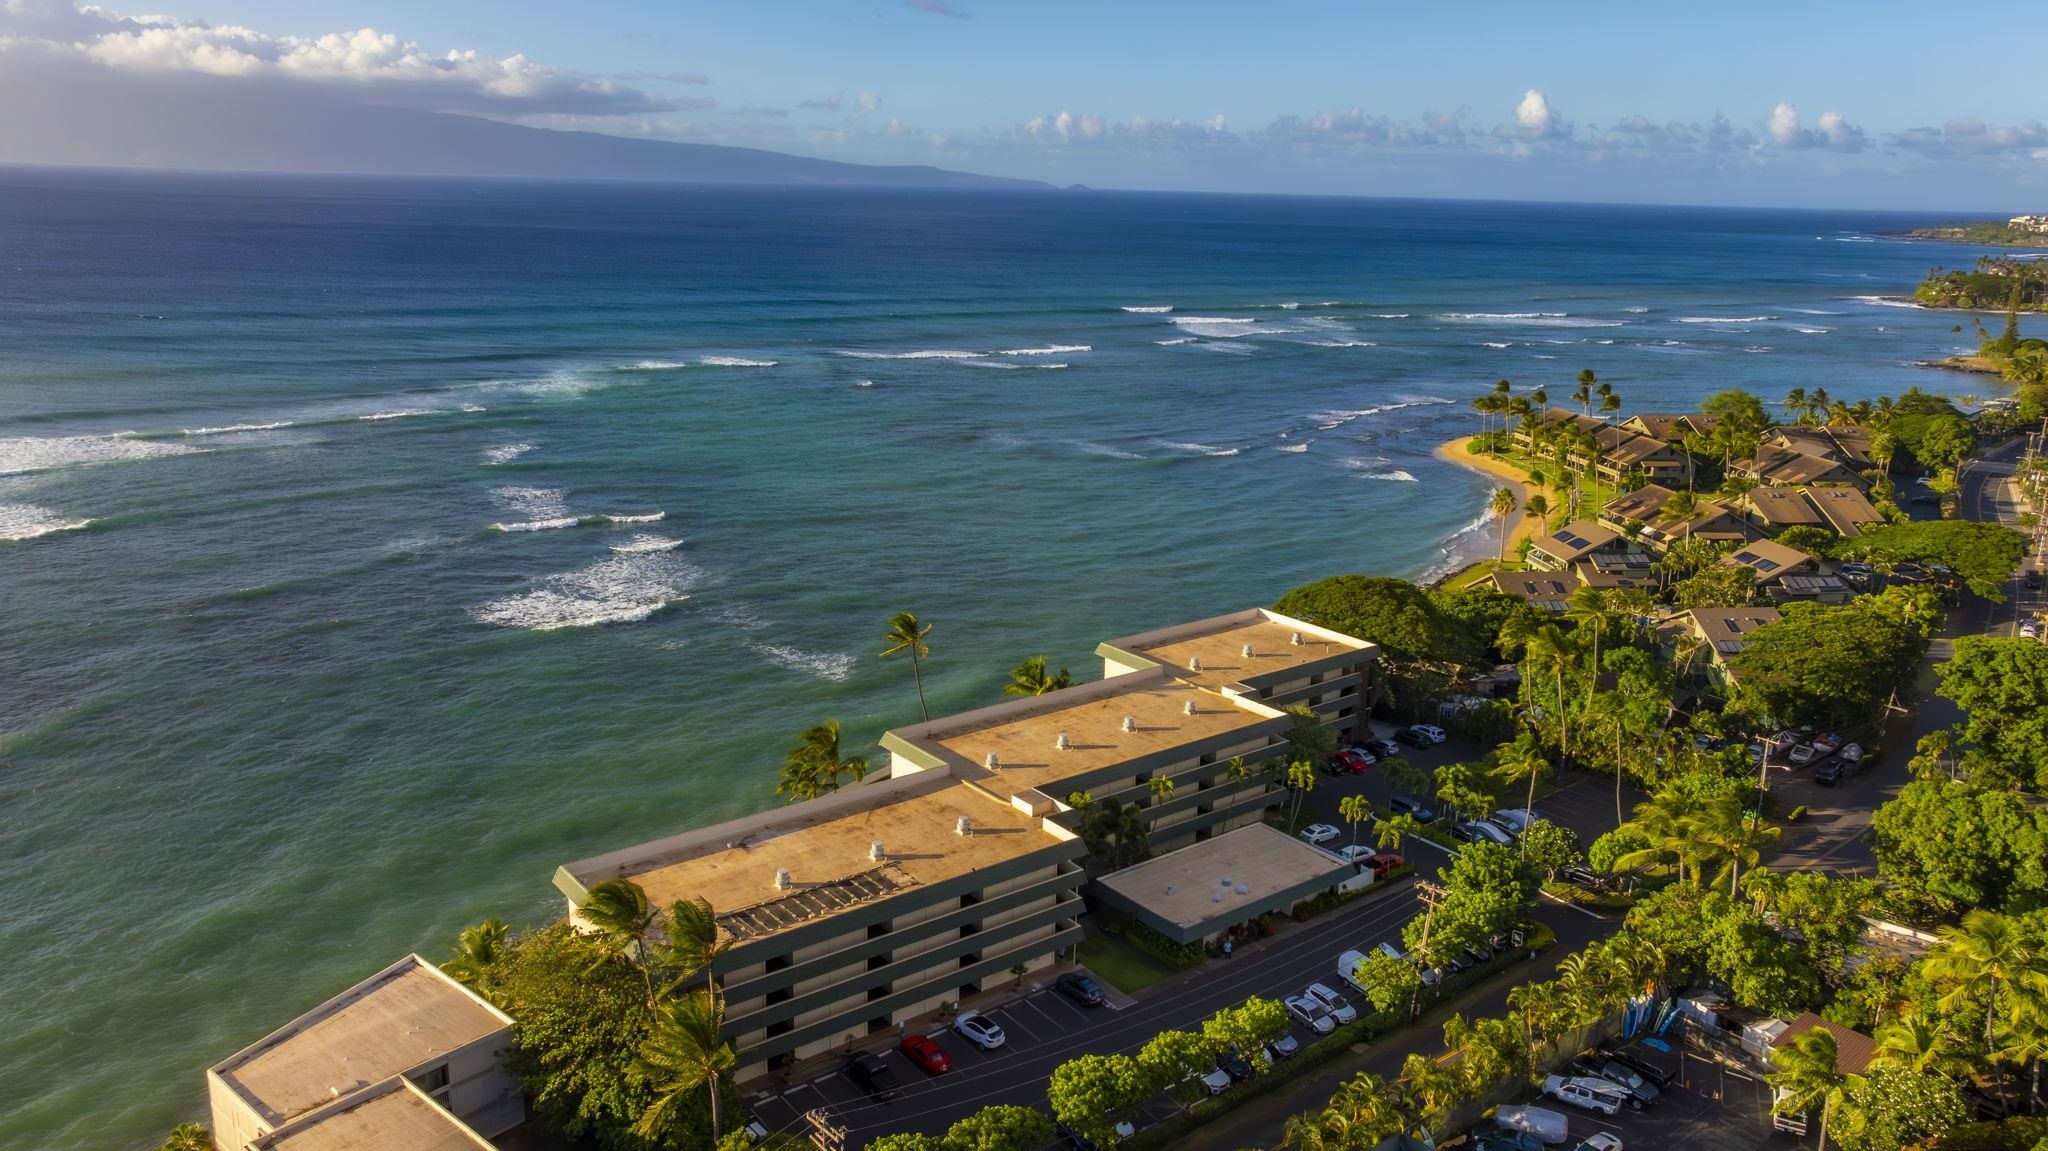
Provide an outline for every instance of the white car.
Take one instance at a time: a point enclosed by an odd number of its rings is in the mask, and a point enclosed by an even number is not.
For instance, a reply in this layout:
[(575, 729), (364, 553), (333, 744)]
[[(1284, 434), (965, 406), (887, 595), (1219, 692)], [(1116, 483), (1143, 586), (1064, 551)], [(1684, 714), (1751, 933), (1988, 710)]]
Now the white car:
[(1370, 846), (1359, 844), (1350, 844), (1328, 850), (1346, 863), (1355, 865), (1369, 861), (1377, 855), (1376, 850)]
[(1229, 1089), (1233, 1082), (1231, 1076), (1224, 1070), (1218, 1069), (1198, 1077), (1199, 1081), (1206, 1093), (1212, 1096), (1220, 1096)]
[(2023, 622), (2020, 626), (2018, 634), (2021, 638), (2039, 639), (2039, 627), (2033, 620)]
[(1530, 825), (1546, 818), (1541, 813), (1526, 809), (1504, 809), (1493, 812), (1490, 821), (1504, 828), (1517, 837), (1525, 833)]
[(1327, 1034), (1335, 1029), (1336, 1021), (1321, 1003), (1307, 994), (1286, 997), (1283, 1002), (1290, 1015), (1303, 1025), (1318, 1034)]
[(1321, 823), (1317, 823), (1304, 828), (1299, 834), (1304, 840), (1312, 845), (1321, 845), (1339, 838), (1342, 833), (1338, 828), (1332, 825)]
[(977, 1012), (967, 1012), (959, 1016), (953, 1023), (953, 1030), (984, 1051), (1000, 1048), (1006, 1043), (1006, 1035), (998, 1024)]
[[(1360, 987), (1357, 974), (1359, 966), (1366, 958), (1365, 953), (1355, 950), (1347, 950), (1336, 959), (1336, 973), (1339, 979), (1364, 993), (1364, 988)], [(1387, 945), (1382, 944), (1382, 950)]]
[(1305, 989), (1305, 994), (1320, 1003), (1339, 1024), (1351, 1022), (1357, 1018), (1357, 1010), (1339, 993), (1327, 985), (1317, 981)]
[(1795, 744), (1790, 750), (1788, 757), (1790, 763), (1796, 766), (1804, 765), (1812, 761), (1815, 756), (1815, 748), (1808, 744)]
[(1602, 1131), (1586, 1137), (1572, 1151), (1623, 1151), (1623, 1141), (1616, 1133)]
[(1409, 730), (1432, 745), (1439, 745), (1445, 742), (1448, 737), (1444, 730), (1434, 725), (1424, 724), (1411, 725)]
[(1849, 763), (1856, 763), (1862, 760), (1865, 751), (1859, 744), (1852, 742), (1845, 745), (1840, 752), (1838, 757), (1843, 761)]
[(1552, 1075), (1546, 1077), (1542, 1090), (1544, 1095), (1570, 1105), (1607, 1116), (1615, 1115), (1624, 1105), (1627, 1090), (1606, 1080), (1584, 1077), (1565, 1078)]

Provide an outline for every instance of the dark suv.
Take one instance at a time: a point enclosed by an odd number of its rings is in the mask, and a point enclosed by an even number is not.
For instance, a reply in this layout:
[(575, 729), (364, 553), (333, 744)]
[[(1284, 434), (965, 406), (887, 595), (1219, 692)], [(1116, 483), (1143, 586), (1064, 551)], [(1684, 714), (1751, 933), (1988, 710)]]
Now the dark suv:
[(844, 1069), (847, 1077), (874, 1099), (884, 1101), (893, 1099), (899, 1094), (899, 1083), (893, 1070), (877, 1056), (867, 1053), (853, 1055), (847, 1062)]

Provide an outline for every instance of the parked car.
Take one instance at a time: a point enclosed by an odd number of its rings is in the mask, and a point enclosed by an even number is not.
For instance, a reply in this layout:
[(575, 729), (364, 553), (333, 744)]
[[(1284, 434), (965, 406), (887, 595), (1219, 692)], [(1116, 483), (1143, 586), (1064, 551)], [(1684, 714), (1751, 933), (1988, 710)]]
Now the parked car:
[(1372, 738), (1364, 741), (1357, 745), (1377, 760), (1382, 760), (1399, 755), (1399, 748), (1389, 740), (1380, 738)]
[(1562, 1113), (1546, 1108), (1528, 1105), (1511, 1105), (1498, 1108), (1495, 1114), (1496, 1125), (1503, 1130), (1532, 1135), (1547, 1144), (1561, 1144), (1569, 1138), (1569, 1120)]
[(1831, 786), (1851, 778), (1858, 773), (1862, 765), (1860, 761), (1837, 757), (1822, 765), (1815, 770), (1813, 778), (1816, 785)]
[(1504, 828), (1518, 837), (1526, 831), (1531, 823), (1545, 819), (1541, 813), (1528, 809), (1504, 809), (1496, 811), (1489, 817), (1490, 821)]
[(1288, 1012), (1296, 1021), (1318, 1034), (1327, 1034), (1335, 1029), (1336, 1021), (1319, 1001), (1305, 994), (1287, 996), (1283, 1001)]
[(1823, 756), (1833, 754), (1841, 748), (1843, 741), (1838, 735), (1830, 733), (1815, 737), (1811, 742), (1814, 751), (1817, 756)]
[(1090, 1139), (1062, 1123), (1055, 1121), (1056, 1134), (1063, 1145), (1071, 1151), (1097, 1151), (1097, 1145)]
[(1345, 862), (1357, 865), (1365, 865), (1375, 856), (1375, 849), (1363, 844), (1349, 844), (1327, 849)]
[(1494, 949), (1485, 944), (1477, 944), (1465, 949), (1464, 953), (1475, 965), (1491, 961), (1495, 953)]
[(1617, 1134), (1603, 1131), (1592, 1134), (1575, 1145), (1572, 1151), (1623, 1151), (1623, 1142)]
[(1458, 974), (1470, 969), (1473, 965), (1468, 956), (1461, 952), (1450, 957), (1447, 963), (1450, 974)]
[(2042, 590), (2044, 583), (2044, 576), (2042, 571), (2038, 569), (2029, 569), (2023, 573), (2023, 585), (2028, 590)]
[(1514, 837), (1502, 827), (1486, 821), (1468, 821), (1452, 827), (1452, 838), (1467, 842), (1488, 841), (1506, 846), (1512, 845)]
[(953, 1023), (954, 1031), (985, 1051), (1002, 1047), (1006, 1041), (1006, 1035), (998, 1024), (977, 1012), (968, 1011), (958, 1016)]
[(1434, 725), (1426, 724), (1416, 724), (1407, 729), (1425, 742), (1419, 746), (1433, 746), (1443, 744), (1449, 738), (1444, 730)]
[(1590, 891), (1604, 891), (1609, 887), (1609, 881), (1585, 866), (1571, 865), (1560, 869), (1556, 876), (1563, 881)]
[(905, 1035), (899, 1044), (899, 1051), (913, 1064), (929, 1075), (939, 1075), (951, 1071), (953, 1067), (950, 1056), (925, 1034)]
[(1808, 764), (1814, 759), (1816, 751), (1813, 745), (1802, 743), (1792, 745), (1787, 757), (1790, 763), (1796, 766), (1802, 766)]
[(751, 1146), (757, 1146), (766, 1141), (770, 1133), (767, 1126), (749, 1112), (745, 1117), (745, 1122), (742, 1130), (747, 1143)]
[(1265, 1050), (1269, 1059), (1289, 1059), (1299, 1053), (1300, 1047), (1299, 1042), (1290, 1034), (1284, 1034), (1279, 1037), (1265, 1044)]
[(1338, 992), (1324, 983), (1318, 982), (1310, 985), (1305, 991), (1306, 995), (1319, 1003), (1339, 1024), (1351, 1022), (1357, 1018), (1357, 1010)]
[(1611, 1043), (1602, 1046), (1599, 1050), (1605, 1057), (1628, 1067), (1661, 1088), (1670, 1086), (1677, 1078), (1672, 1071), (1661, 1067), (1630, 1049)]
[(1616, 1114), (1624, 1105), (1625, 1092), (1618, 1086), (1599, 1079), (1584, 1077), (1566, 1078), (1552, 1074), (1546, 1077), (1542, 1089), (1542, 1095), (1581, 1109), (1608, 1116)]
[(901, 1087), (893, 1070), (877, 1056), (863, 1051), (850, 1057), (843, 1068), (847, 1077), (874, 1099), (884, 1101), (896, 1098)]
[(1324, 769), (1325, 773), (1330, 775), (1363, 774), (1373, 766), (1374, 761), (1362, 752), (1347, 750), (1334, 753), (1325, 760)]
[(1593, 1070), (1595, 1076), (1622, 1087), (1630, 1093), (1632, 1106), (1639, 1110), (1657, 1102), (1661, 1093), (1659, 1087), (1637, 1071), (1613, 1059), (1602, 1059), (1597, 1062)]
[(1405, 864), (1405, 858), (1398, 853), (1380, 849), (1373, 852), (1370, 858), (1365, 861), (1365, 865), (1372, 870), (1377, 878), (1385, 878), (1387, 874)]
[(1435, 821), (1439, 816), (1435, 806), (1427, 801), (1411, 795), (1398, 793), (1391, 796), (1388, 806), (1391, 811), (1397, 814), (1406, 814), (1418, 822), (1427, 824)]
[(1227, 1091), (1235, 1081), (1226, 1071), (1219, 1069), (1195, 1077), (1208, 1095), (1218, 1096)]
[(1862, 761), (1866, 753), (1864, 748), (1858, 743), (1852, 742), (1845, 745), (1839, 753), (1839, 758), (1844, 761), (1855, 763)]
[(1544, 1151), (1546, 1145), (1543, 1140), (1535, 1135), (1518, 1131), (1495, 1130), (1472, 1133), (1470, 1145), (1471, 1151)]
[(1376, 946), (1375, 950), (1388, 957), (1397, 960), (1406, 960), (1410, 957), (1396, 945), (1390, 942), (1382, 942)]
[(1763, 744), (1753, 742), (1747, 745), (1746, 752), (1749, 763), (1753, 766), (1761, 766), (1765, 760), (1766, 750)]
[(1092, 978), (1077, 972), (1065, 972), (1055, 979), (1055, 989), (1078, 1005), (1085, 1007), (1100, 1006), (1104, 1000), (1103, 990)]
[(2038, 625), (2035, 621), (2029, 620), (2021, 623), (2017, 633), (2021, 638), (2034, 639), (2040, 639), (2040, 630)]
[(1341, 837), (1342, 833), (1337, 827), (1323, 823), (1310, 824), (1299, 832), (1300, 837), (1312, 845), (1321, 845)]
[(1226, 1074), (1234, 1082), (1248, 1081), (1254, 1074), (1252, 1064), (1233, 1051), (1218, 1052), (1215, 1060), (1217, 1068)]

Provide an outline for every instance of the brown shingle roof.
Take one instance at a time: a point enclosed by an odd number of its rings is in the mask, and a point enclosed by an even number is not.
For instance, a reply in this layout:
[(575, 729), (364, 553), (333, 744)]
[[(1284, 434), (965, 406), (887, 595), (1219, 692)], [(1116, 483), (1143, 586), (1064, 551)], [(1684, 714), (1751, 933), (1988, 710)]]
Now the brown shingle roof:
[(1836, 1060), (1838, 1073), (1849, 1075), (1863, 1074), (1877, 1051), (1873, 1037), (1807, 1012), (1794, 1019), (1772, 1043), (1773, 1049), (1785, 1047), (1802, 1035), (1817, 1029), (1823, 1029), (1832, 1033), (1836, 1041)]

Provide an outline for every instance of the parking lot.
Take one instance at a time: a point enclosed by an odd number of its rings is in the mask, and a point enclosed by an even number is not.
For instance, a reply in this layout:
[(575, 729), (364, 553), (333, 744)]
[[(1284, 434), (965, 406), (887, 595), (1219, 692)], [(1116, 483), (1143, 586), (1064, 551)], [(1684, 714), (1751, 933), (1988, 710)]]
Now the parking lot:
[(1676, 1074), (1676, 1080), (1662, 1092), (1656, 1103), (1641, 1113), (1624, 1109), (1609, 1117), (1584, 1111), (1542, 1097), (1533, 1090), (1521, 1101), (1566, 1115), (1574, 1143), (1603, 1130), (1619, 1136), (1625, 1149), (1653, 1148), (1657, 1151), (1749, 1151), (1756, 1148), (1792, 1148), (1801, 1145), (1796, 1136), (1773, 1130), (1770, 1113), (1772, 1089), (1757, 1077), (1691, 1053), (1662, 1054), (1631, 1045), (1630, 1052)]

